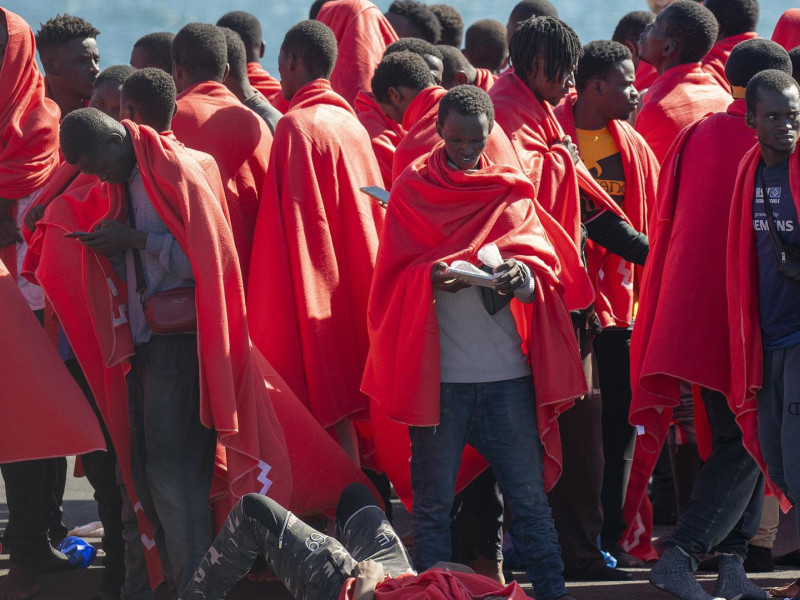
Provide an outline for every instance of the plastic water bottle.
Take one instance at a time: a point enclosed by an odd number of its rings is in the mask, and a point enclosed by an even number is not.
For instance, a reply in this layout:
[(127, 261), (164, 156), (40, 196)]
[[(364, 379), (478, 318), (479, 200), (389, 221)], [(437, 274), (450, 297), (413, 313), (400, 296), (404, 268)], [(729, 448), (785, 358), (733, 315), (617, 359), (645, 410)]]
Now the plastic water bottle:
[(70, 565), (74, 568), (88, 568), (95, 560), (97, 553), (97, 549), (81, 538), (74, 536), (68, 536), (58, 544), (57, 549), (65, 554), (68, 558)]

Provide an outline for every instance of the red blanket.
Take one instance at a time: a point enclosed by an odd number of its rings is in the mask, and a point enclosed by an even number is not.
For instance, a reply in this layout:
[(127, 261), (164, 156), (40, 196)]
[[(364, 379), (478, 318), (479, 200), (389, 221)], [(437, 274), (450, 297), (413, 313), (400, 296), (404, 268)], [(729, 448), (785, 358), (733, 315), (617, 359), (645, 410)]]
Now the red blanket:
[(206, 80), (191, 86), (178, 95), (178, 109), (172, 123), (173, 131), (178, 140), (188, 147), (210, 154), (217, 162), (224, 187), (231, 225), (244, 281), (247, 282), (253, 234), (260, 196), (265, 180), (272, 143), (272, 134), (264, 121), (247, 108), (222, 84)]
[[(637, 528), (634, 516), (644, 502), (649, 479), (667, 434), (673, 409), (679, 402), (681, 380), (724, 393), (730, 399), (731, 368), (728, 318), (720, 306), (727, 306), (726, 290), (727, 224), (734, 184), (730, 177), (708, 177), (709, 173), (732, 173), (756, 140), (755, 133), (744, 124), (745, 102), (741, 99), (733, 102), (726, 111), (712, 115), (685, 129), (668, 155), (663, 171), (673, 175), (660, 183), (657, 207), (651, 222), (652, 242), (640, 295), (640, 304), (631, 345), (631, 366), (633, 393), (630, 423), (644, 427), (644, 435), (639, 437), (626, 502), (626, 521), (631, 524), (625, 538), (630, 540)], [(754, 411), (730, 402), (730, 406), (745, 434), (744, 443), (754, 457), (760, 459)], [(649, 546), (649, 535), (643, 535), (639, 543)], [(646, 522), (642, 525), (649, 534), (652, 524)], [(701, 163), (705, 166), (701, 171), (693, 167)], [(722, 136), (725, 140), (724, 148), (718, 143)]]
[(517, 168), (490, 165), (484, 154), (480, 171), (466, 172), (449, 168), (443, 144), (403, 173), (392, 190), (370, 297), (368, 320), (371, 345), (362, 387), (380, 406), (388, 418), (408, 425), (433, 426), (439, 422), (439, 396), (440, 374), (439, 334), (429, 273), (434, 261), (474, 260), (479, 247), (494, 241), (505, 256), (513, 256), (529, 265), (536, 280), (537, 296), (533, 304), (522, 304), (513, 299), (511, 306), (534, 374), (539, 435), (545, 449), (544, 466), (545, 486), (549, 489), (560, 476), (561, 454), (557, 417), (587, 390), (561, 280), (562, 260), (575, 260), (571, 251), (559, 258), (536, 212), (533, 187)]
[(474, 84), (488, 93), (499, 77), (487, 69), (479, 68), (476, 69), (477, 77)]
[[(2, 61), (0, 83), (0, 160), (0, 198), (14, 201), (25, 197), (42, 187), (59, 164), (58, 126), (61, 113), (56, 104), (45, 96), (45, 84), (36, 62), (36, 52), (34, 36), (30, 27), (21, 17), (6, 9), (0, 8), (7, 23), (8, 39)], [(12, 276), (17, 277), (17, 260), (15, 244), (0, 249), (0, 260), (4, 261)], [(16, 218), (16, 212), (12, 209), (11, 218)]]
[[(396, 149), (392, 171), (392, 180), (396, 180), (407, 167), (421, 157), (429, 153), (441, 140), (436, 130), (439, 102), (447, 91), (440, 87), (430, 87), (421, 91), (409, 104), (403, 116), (403, 126), (407, 133)], [(494, 164), (519, 167), (519, 162), (512, 146), (501, 128), (495, 123), (487, 142), (484, 152), (489, 160)]]
[(247, 73), (250, 84), (255, 88), (278, 110), (283, 114), (288, 110), (289, 102), (284, 98), (280, 82), (269, 74), (258, 62), (251, 62), (247, 64)]
[(657, 70), (651, 65), (643, 61), (640, 61), (636, 68), (634, 86), (637, 90), (641, 93), (647, 90), (657, 78), (658, 76)]
[(344, 99), (332, 91), (328, 80), (318, 79), (300, 89), (276, 129), (276, 143), (282, 151), (273, 153), (259, 213), (253, 250), (263, 266), (251, 272), (248, 290), (248, 313), (253, 340), (289, 386), (325, 428), (347, 417), (366, 414), (367, 398), (358, 391), (369, 344), (365, 320), (368, 293), (384, 211), (376, 202), (358, 190), (363, 186), (382, 186), (380, 170), (371, 149), (369, 137)]
[[(430, 569), (419, 575), (405, 574), (399, 575), (395, 574), (378, 585), (375, 591), (375, 600), (490, 600), (494, 598), (506, 598), (510, 600), (525, 600), (529, 597), (515, 580), (503, 587), (495, 581), (484, 576), (473, 573), (465, 573), (440, 569)], [(352, 600), (355, 586), (355, 579), (350, 577), (342, 588), (338, 600)]]
[(105, 449), (105, 442), (96, 418), (84, 395), (64, 366), (55, 349), (19, 291), (15, 280), (0, 260), (0, 340), (0, 378), (3, 388), (0, 400), (3, 417), (0, 421), (0, 463), (83, 454), (88, 452)]
[[(586, 247), (587, 267), (596, 291), (595, 309), (603, 327), (629, 327), (633, 322), (636, 293), (641, 277), (641, 268), (623, 260), (620, 256), (611, 253), (601, 246), (589, 241)], [(626, 186), (622, 209), (633, 227), (638, 231), (648, 233), (648, 216), (655, 203), (659, 164), (646, 142), (628, 123), (620, 120), (611, 120), (606, 125), (621, 155)], [(565, 133), (577, 141), (573, 112), (576, 95), (571, 95), (553, 111)]]
[(385, 190), (390, 190), (392, 181), (392, 166), (396, 148), (405, 135), (405, 131), (401, 125), (388, 118), (381, 109), (371, 92), (359, 91), (354, 104), (357, 117), (370, 136), (372, 147), (380, 168)]
[(338, 46), (338, 55), (330, 80), (332, 88), (352, 106), (359, 91), (371, 92), (371, 80), (377, 65), (380, 61), (387, 46), (398, 40), (397, 35), (378, 7), (370, 0), (335, 0), (324, 4), (318, 15), (317, 20), (330, 27), (336, 38)]
[[(759, 310), (757, 259), (753, 226), (753, 200), (755, 176), (761, 157), (760, 147), (755, 147), (744, 156), (740, 163), (733, 195), (728, 232), (729, 245), (739, 250), (727, 255), (727, 300), (730, 331), (731, 386), (729, 401), (738, 413), (755, 412), (757, 408), (756, 395), (762, 384), (763, 364)], [(795, 204), (800, 203), (800, 153), (796, 151), (790, 157), (790, 185)], [(746, 437), (754, 437), (753, 445), (758, 443), (755, 433), (745, 430)]]
[[(537, 199), (544, 209), (558, 221), (573, 241), (576, 249), (580, 247), (581, 241), (580, 225), (581, 221), (580, 194), (586, 194), (599, 207), (611, 211), (622, 218), (627, 219), (615, 202), (606, 194), (581, 162), (576, 165), (565, 147), (556, 143), (566, 135), (548, 103), (539, 101), (521, 79), (512, 72), (501, 76), (490, 92), (495, 108), (495, 118), (509, 137), (524, 172), (530, 179), (537, 191)], [(602, 284), (609, 294), (623, 286), (627, 274), (614, 271)], [(569, 302), (571, 308), (584, 308), (593, 301), (590, 297), (587, 305)], [(567, 286), (568, 301), (574, 291)], [(581, 275), (575, 274), (576, 280)]]
[(787, 9), (781, 16), (773, 32), (772, 40), (784, 47), (788, 52), (800, 44), (800, 8)]
[(712, 75), (717, 82), (726, 92), (730, 92), (730, 85), (725, 75), (725, 66), (729, 56), (734, 47), (741, 42), (748, 40), (758, 38), (757, 32), (746, 32), (741, 34), (727, 37), (717, 41), (709, 52), (701, 62), (701, 69), (706, 72)]
[(658, 77), (644, 97), (642, 107), (636, 119), (636, 129), (645, 139), (660, 162), (664, 162), (668, 150), (683, 128), (710, 113), (724, 111), (732, 100), (729, 90), (724, 90), (710, 74), (701, 70), (700, 63), (689, 63), (672, 67)]

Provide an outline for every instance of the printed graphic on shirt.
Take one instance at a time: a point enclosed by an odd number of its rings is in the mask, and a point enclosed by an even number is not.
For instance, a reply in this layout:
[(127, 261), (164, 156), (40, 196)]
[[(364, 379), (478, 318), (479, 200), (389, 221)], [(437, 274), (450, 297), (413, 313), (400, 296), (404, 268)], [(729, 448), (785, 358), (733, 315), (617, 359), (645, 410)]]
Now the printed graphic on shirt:
[(578, 138), (577, 142), (581, 159), (594, 178), (605, 191), (621, 207), (623, 203), (626, 188), (626, 184), (621, 155), (607, 127), (600, 130), (576, 130)]
[[(781, 201), (783, 190), (781, 186), (766, 187), (766, 192), (769, 197), (770, 205), (772, 208), (776, 229), (779, 233), (784, 232), (793, 232), (796, 228), (796, 224), (794, 211), (790, 211), (782, 210)], [(764, 187), (758, 186), (755, 190), (755, 202), (753, 214), (753, 226), (755, 231), (769, 231), (769, 225), (764, 202)]]

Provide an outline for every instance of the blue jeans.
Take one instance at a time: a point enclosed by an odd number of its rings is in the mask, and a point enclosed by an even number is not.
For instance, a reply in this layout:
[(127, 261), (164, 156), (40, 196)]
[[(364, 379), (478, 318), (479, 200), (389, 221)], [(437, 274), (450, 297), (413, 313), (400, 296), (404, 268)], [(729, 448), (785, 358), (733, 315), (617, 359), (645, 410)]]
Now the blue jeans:
[[(758, 394), (758, 426), (759, 440), (770, 478), (786, 495), (795, 507), (800, 503), (800, 344), (792, 347), (763, 352), (763, 378), (762, 387)], [(800, 536), (800, 516), (798, 516), (798, 536)]]
[(533, 585), (537, 600), (553, 600), (566, 594), (560, 548), (551, 513), (544, 490), (541, 444), (537, 434), (533, 384), (531, 376), (518, 379), (478, 384), (441, 384), (440, 425), (433, 427), (409, 427), (412, 447), (411, 478), (414, 500), (412, 515), (417, 567), (420, 572), (443, 560), (449, 560), (451, 552), (450, 514), (462, 452), (467, 442), (475, 447), (487, 460), (495, 472), (500, 489), (512, 515), (511, 534), (515, 547), (525, 562), (529, 579)]
[(744, 447), (742, 441), (742, 433), (723, 394), (703, 388), (702, 395), (709, 421), (714, 449), (700, 471), (693, 488), (691, 499), (684, 509), (676, 528), (666, 541), (667, 545), (677, 545), (692, 557), (695, 569), (698, 555), (709, 553), (713, 549), (724, 553), (735, 554), (741, 562), (747, 557), (747, 541), (756, 534), (760, 521), (764, 492), (764, 480), (756, 463)]

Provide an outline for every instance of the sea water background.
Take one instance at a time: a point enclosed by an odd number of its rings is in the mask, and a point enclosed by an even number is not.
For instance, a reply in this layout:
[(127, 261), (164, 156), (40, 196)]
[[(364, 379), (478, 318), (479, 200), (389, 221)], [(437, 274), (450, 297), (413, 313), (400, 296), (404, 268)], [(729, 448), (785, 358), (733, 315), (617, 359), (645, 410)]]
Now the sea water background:
[[(102, 33), (98, 38), (102, 68), (115, 64), (127, 64), (133, 44), (142, 35), (156, 31), (176, 32), (185, 24), (191, 22), (215, 23), (220, 16), (231, 10), (245, 10), (257, 16), (262, 24), (266, 52), (261, 64), (277, 77), (277, 54), (285, 32), (295, 23), (306, 18), (313, 0), (16, 0), (6, 0), (3, 6), (23, 17), (36, 31), (41, 23), (59, 13), (74, 14), (90, 21)], [(627, 12), (647, 9), (646, 0), (552, 0), (559, 12), (560, 17), (575, 29), (583, 43), (598, 39), (609, 39), (618, 20)], [(456, 7), (462, 15), (466, 26), (480, 19), (491, 18), (506, 23), (511, 10), (518, 0), (430, 0), (430, 3), (443, 2)], [(770, 37), (779, 16), (786, 9), (800, 6), (799, 0), (760, 0), (761, 13), (757, 31), (763, 37)], [(376, 4), (385, 12), (392, 0), (377, 0)]]

